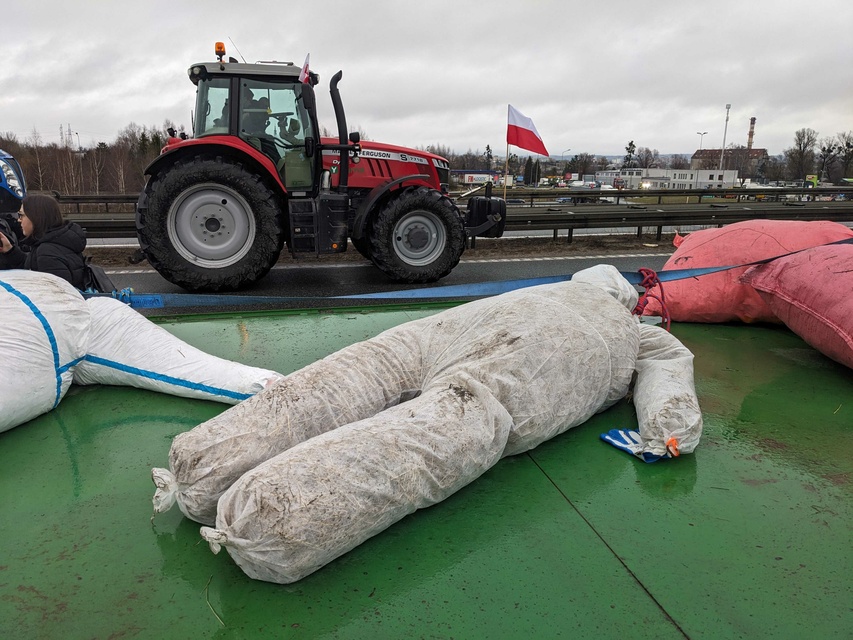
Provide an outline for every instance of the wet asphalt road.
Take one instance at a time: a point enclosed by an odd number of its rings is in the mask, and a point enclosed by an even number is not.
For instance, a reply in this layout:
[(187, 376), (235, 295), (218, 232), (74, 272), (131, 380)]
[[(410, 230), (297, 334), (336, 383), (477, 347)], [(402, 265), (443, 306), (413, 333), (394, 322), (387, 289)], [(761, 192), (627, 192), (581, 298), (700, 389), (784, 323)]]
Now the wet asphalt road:
[[(131, 287), (136, 295), (149, 294), (168, 294), (163, 299), (165, 305), (138, 309), (146, 315), (165, 315), (292, 308), (325, 308), (333, 306), (354, 306), (388, 303), (396, 300), (368, 300), (342, 301), (332, 297), (418, 289), (427, 290), (440, 287), (567, 275), (596, 264), (611, 264), (621, 271), (636, 271), (640, 266), (660, 270), (669, 254), (658, 249), (646, 253), (633, 253), (585, 256), (463, 260), (450, 275), (436, 283), (425, 285), (408, 285), (391, 282), (380, 270), (365, 262), (318, 263), (311, 259), (302, 259), (291, 264), (278, 265), (252, 289), (230, 294), (211, 296), (190, 294), (165, 280), (152, 269), (112, 269), (108, 271), (118, 288)], [(451, 299), (465, 299), (464, 295)]]

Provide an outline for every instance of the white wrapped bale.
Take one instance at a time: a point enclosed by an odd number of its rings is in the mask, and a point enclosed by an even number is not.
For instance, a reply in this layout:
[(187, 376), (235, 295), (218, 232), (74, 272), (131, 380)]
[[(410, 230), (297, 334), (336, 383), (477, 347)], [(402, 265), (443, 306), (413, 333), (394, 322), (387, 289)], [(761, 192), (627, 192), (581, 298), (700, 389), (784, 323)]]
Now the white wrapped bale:
[(645, 451), (655, 455), (665, 456), (669, 447), (671, 454), (677, 455), (690, 453), (694, 451), (701, 437), (703, 422), (694, 384), (693, 354), (671, 334), (659, 327), (648, 325), (640, 325), (640, 353), (636, 364), (637, 378), (633, 394), (633, 400), (636, 410), (640, 435), (645, 445)]
[(411, 322), (368, 341), (351, 345), (286, 377), (273, 386), (175, 438), (169, 452), (169, 469), (153, 469), (152, 474), (157, 489), (153, 500), (155, 513), (167, 510), (176, 503), (186, 516), (204, 524), (213, 524), (216, 516), (216, 501), (236, 479), (262, 462), (293, 446), (331, 429), (369, 417), (420, 393), (423, 369), (414, 365), (418, 359), (411, 357), (410, 349), (417, 346), (418, 336)]
[(242, 476), (220, 499), (215, 530), (203, 526), (201, 533), (216, 552), (221, 544), (250, 577), (278, 583), (291, 583), (311, 573), (416, 510), (437, 503), (480, 476), (500, 459), (511, 424), (510, 416), (484, 385), (463, 374), (430, 387), (418, 398), (367, 419), (312, 438), (275, 457)]
[(183, 397), (197, 398), (235, 404), (257, 393), (282, 377), (276, 372), (226, 360), (206, 353), (186, 343), (152, 322), (127, 305), (113, 298), (95, 297), (88, 300), (91, 318), (91, 329), (86, 357), (74, 370), (74, 382), (81, 385), (100, 384), (136, 387)]
[(244, 473), (281, 452), (322, 433), (376, 414), (463, 373), (483, 384), (506, 409), (513, 421), (502, 455), (520, 453), (580, 423), (625, 395), (631, 379), (639, 343), (638, 320), (630, 314), (638, 295), (613, 267), (603, 266), (577, 274), (572, 282), (529, 288), (464, 305), (389, 330), (372, 339), (350, 346), (287, 377), (280, 383), (175, 439), (170, 452), (170, 470), (155, 469), (155, 511), (167, 510), (176, 500), (185, 515), (205, 524), (213, 524), (218, 498)]
[(22, 270), (0, 271), (0, 308), (3, 312), (3, 320), (0, 324), (0, 352), (3, 361), (0, 372), (0, 432), (10, 429), (50, 410), (56, 406), (69, 388), (76, 363), (85, 355), (89, 333), (89, 309), (79, 292), (65, 280), (48, 274)]

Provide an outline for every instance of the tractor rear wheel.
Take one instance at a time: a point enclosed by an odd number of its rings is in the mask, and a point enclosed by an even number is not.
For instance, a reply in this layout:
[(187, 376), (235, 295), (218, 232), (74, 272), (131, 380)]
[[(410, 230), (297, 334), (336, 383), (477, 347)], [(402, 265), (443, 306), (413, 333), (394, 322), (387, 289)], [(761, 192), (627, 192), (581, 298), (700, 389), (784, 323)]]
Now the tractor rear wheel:
[(381, 208), (373, 219), (369, 229), (370, 255), (375, 265), (395, 281), (413, 283), (433, 282), (449, 274), (458, 263), (465, 247), (465, 239), (463, 222), (456, 207), (448, 197), (436, 190), (423, 187), (409, 187), (398, 192)]
[(256, 175), (227, 158), (200, 156), (179, 161), (150, 178), (145, 188), (147, 208), (140, 208), (137, 219), (137, 233), (141, 248), (149, 262), (164, 278), (188, 290), (210, 292), (236, 290), (252, 284), (266, 274), (276, 262), (283, 246), (284, 235), (280, 222), (280, 205), (275, 193)]

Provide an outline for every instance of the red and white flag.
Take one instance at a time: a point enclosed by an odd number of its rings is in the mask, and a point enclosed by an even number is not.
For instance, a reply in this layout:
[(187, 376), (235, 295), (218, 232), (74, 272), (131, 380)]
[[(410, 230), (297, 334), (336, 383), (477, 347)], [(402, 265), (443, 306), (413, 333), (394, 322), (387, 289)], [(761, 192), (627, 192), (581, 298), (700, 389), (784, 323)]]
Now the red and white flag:
[(507, 143), (526, 150), (546, 156), (549, 155), (539, 134), (532, 120), (527, 117), (510, 105), (508, 105), (508, 114)]
[(310, 52), (306, 57), (304, 64), (302, 67), (298, 80), (302, 83), (309, 83), (309, 66)]

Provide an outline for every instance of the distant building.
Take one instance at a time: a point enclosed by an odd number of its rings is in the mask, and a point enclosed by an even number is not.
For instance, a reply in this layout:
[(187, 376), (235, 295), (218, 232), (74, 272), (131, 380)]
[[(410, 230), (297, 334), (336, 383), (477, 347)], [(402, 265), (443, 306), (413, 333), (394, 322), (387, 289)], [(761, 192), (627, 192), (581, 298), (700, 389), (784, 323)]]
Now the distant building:
[[(723, 157), (723, 169), (735, 170), (741, 178), (754, 178), (759, 176), (764, 165), (769, 159), (769, 155), (766, 149), (758, 148), (738, 147), (740, 148), (727, 148)], [(690, 159), (690, 169), (717, 169), (720, 165), (721, 149), (702, 149), (695, 152)]]
[(614, 186), (614, 180), (618, 179), (624, 181), (624, 188), (631, 189), (645, 188), (652, 189), (693, 189), (716, 188), (729, 188), (739, 184), (738, 172), (734, 170), (700, 169), (627, 168), (626, 168), (616, 170), (608, 170), (596, 172), (595, 179), (603, 184)]

